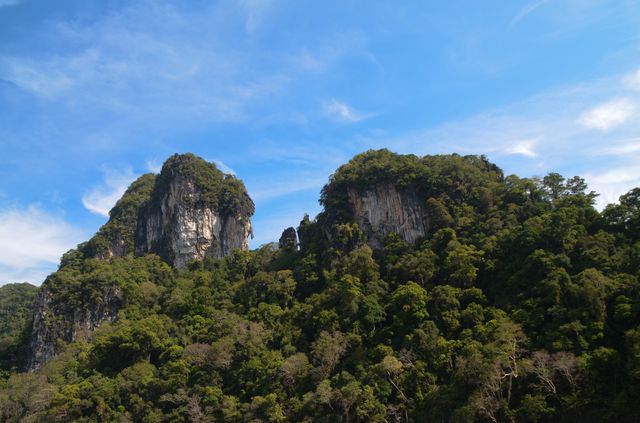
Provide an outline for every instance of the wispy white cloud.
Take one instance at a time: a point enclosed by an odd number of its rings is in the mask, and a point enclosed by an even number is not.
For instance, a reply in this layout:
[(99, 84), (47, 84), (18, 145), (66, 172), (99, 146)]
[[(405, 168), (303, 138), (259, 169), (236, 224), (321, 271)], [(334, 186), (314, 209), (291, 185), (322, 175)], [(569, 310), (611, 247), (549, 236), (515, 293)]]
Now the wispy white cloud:
[(513, 146), (507, 148), (506, 151), (509, 154), (522, 155), (527, 157), (534, 158), (538, 156), (538, 155), (534, 149), (537, 140), (524, 140), (515, 142)]
[(624, 84), (630, 89), (640, 91), (640, 69), (637, 69), (636, 71), (628, 74), (624, 76), (623, 81)]
[(102, 185), (94, 187), (83, 195), (82, 200), (83, 206), (93, 213), (99, 214), (108, 217), (111, 209), (122, 196), (130, 184), (138, 177), (129, 169), (122, 171), (109, 169), (105, 171), (105, 177)]
[(145, 161), (146, 168), (149, 172), (157, 174), (161, 171), (162, 167), (162, 163), (159, 162), (153, 159), (149, 159)]
[(257, 202), (267, 201), (272, 199), (299, 192), (309, 190), (319, 190), (327, 181), (327, 174), (323, 172), (316, 175), (311, 175), (292, 178), (286, 176), (281, 178), (273, 178), (268, 181), (253, 183), (246, 181), (249, 186), (249, 193), (253, 200)]
[(10, 6), (16, 5), (22, 2), (22, 0), (0, 0), (0, 8)]
[(321, 71), (326, 68), (326, 64), (328, 60), (324, 60), (316, 55), (313, 54), (307, 50), (305, 50), (300, 53), (294, 56), (294, 62), (299, 66), (304, 69), (314, 71)]
[(260, 27), (271, 8), (273, 3), (273, 0), (236, 0), (238, 4), (246, 14), (245, 29), (247, 33), (253, 33)]
[(618, 156), (624, 156), (635, 153), (640, 153), (640, 138), (634, 138), (636, 139), (625, 140), (603, 148), (597, 150), (596, 153), (600, 154)]
[(286, 69), (271, 62), (260, 62), (243, 46), (242, 41), (231, 38), (232, 30), (221, 33), (215, 29), (223, 24), (228, 25), (234, 10), (244, 10), (248, 17), (247, 25), (252, 26), (268, 11), (270, 1), (238, 0), (238, 4), (226, 2), (202, 8), (198, 12), (167, 3), (147, 1), (136, 2), (93, 21), (52, 22), (42, 31), (69, 45), (69, 49), (49, 54), (45, 51), (37, 56), (26, 54), (0, 57), (0, 77), (30, 93), (56, 104), (56, 112), (73, 112), (75, 117), (88, 113), (120, 117), (115, 120), (137, 124), (141, 122), (162, 122), (167, 126), (219, 122), (235, 122), (248, 120), (250, 108), (282, 91), (290, 82), (289, 74), (303, 69)]
[(210, 162), (213, 162), (219, 170), (226, 174), (231, 175), (236, 175), (236, 172), (230, 167), (220, 160), (210, 160)]
[[(363, 141), (359, 140), (353, 142), (345, 140), (340, 146), (327, 144), (318, 149), (319, 141), (308, 142), (300, 141), (294, 146), (287, 146), (267, 141), (263, 142), (258, 146), (247, 150), (248, 158), (258, 164), (274, 170), (269, 174), (269, 178), (253, 177), (243, 178), (251, 196), (257, 203), (264, 202), (295, 193), (319, 191), (327, 182), (330, 174), (335, 171), (337, 167), (348, 161), (354, 154), (363, 150)], [(317, 194), (312, 201), (314, 205), (317, 201)], [(295, 177), (291, 176), (294, 171)]]
[(331, 118), (344, 122), (350, 122), (350, 123), (362, 121), (373, 116), (372, 114), (359, 112), (342, 101), (334, 99), (322, 105), (324, 112)]
[(623, 124), (633, 115), (636, 107), (634, 103), (629, 98), (616, 98), (596, 106), (588, 110), (581, 115), (579, 122), (587, 128), (596, 129), (603, 131), (607, 131)]
[(549, 1), (550, 0), (538, 0), (528, 4), (521, 8), (511, 20), (508, 25), (509, 29), (514, 27), (525, 18), (532, 13), (537, 9)]
[(80, 230), (62, 219), (49, 214), (34, 205), (23, 209), (12, 208), (0, 210), (0, 284), (11, 282), (28, 282), (40, 284), (48, 273), (54, 268), (63, 253), (74, 247), (85, 238), (85, 234)]
[(45, 98), (52, 98), (70, 89), (74, 84), (72, 77), (59, 69), (51, 62), (51, 73), (42, 72), (39, 68), (39, 64), (27, 59), (5, 58), (4, 63), (6, 70), (4, 78), (22, 88), (37, 94)]
[(585, 174), (584, 177), (590, 188), (597, 192), (599, 196), (596, 200), (596, 204), (599, 209), (603, 209), (608, 204), (618, 202), (619, 197), (635, 187), (640, 187), (640, 167), (634, 165)]

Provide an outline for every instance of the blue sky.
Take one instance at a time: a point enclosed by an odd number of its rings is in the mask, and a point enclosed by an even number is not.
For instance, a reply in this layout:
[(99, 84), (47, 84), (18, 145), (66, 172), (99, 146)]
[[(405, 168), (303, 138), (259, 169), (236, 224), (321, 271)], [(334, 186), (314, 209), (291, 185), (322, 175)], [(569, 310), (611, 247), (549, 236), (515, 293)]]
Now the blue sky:
[(338, 166), (365, 149), (386, 147), (402, 153), (429, 154), (438, 153), (485, 154), (507, 172), (525, 176), (543, 175), (550, 171), (583, 176), (600, 195), (600, 208), (640, 182), (640, 0), (410, 1), (357, 1), (243, 0), (175, 2), (151, 1), (74, 1), (0, 0), (0, 283), (23, 281), (38, 283), (55, 268), (61, 254), (92, 235), (106, 220), (105, 214), (135, 176), (158, 169), (164, 159), (175, 152), (194, 152), (243, 179), (256, 203), (254, 247), (277, 239), (284, 227), (297, 225), (304, 213), (317, 214), (319, 190)]

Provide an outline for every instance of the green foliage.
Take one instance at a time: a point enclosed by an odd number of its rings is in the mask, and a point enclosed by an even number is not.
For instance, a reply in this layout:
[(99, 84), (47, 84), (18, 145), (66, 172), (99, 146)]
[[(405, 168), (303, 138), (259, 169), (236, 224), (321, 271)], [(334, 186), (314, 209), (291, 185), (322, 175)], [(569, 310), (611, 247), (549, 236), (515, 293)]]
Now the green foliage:
[(123, 256), (134, 252), (134, 239), (139, 210), (143, 204), (149, 200), (156, 181), (156, 176), (153, 174), (145, 174), (132, 183), (124, 194), (112, 209), (109, 214), (109, 221), (101, 227), (97, 234), (81, 248), (83, 253), (90, 257), (100, 257), (104, 256), (115, 247), (121, 250)]
[(165, 162), (159, 175), (145, 174), (134, 181), (109, 213), (109, 220), (92, 239), (80, 246), (79, 251), (87, 257), (107, 258), (113, 256), (126, 256), (134, 253), (136, 232), (139, 215), (148, 207), (159, 207), (160, 200), (168, 192), (171, 181), (193, 181), (196, 195), (182, 200), (193, 201), (195, 205), (215, 208), (223, 215), (240, 215), (247, 218), (254, 214), (254, 205), (247, 193), (244, 184), (232, 175), (226, 175), (216, 168), (214, 164), (192, 154), (188, 153), (183, 155), (175, 154)]
[[(361, 154), (334, 174), (321, 197), (326, 210), (315, 222), (305, 216), (299, 227), (300, 250), (265, 247), (252, 251), (236, 251), (221, 260), (207, 259), (178, 272), (154, 256), (96, 259), (74, 250), (64, 256), (60, 269), (45, 282), (52, 301), (46, 323), (59, 330), (60, 353), (37, 373), (19, 373), (7, 354), (0, 356), (0, 421), (283, 422), (397, 422), (416, 421), (439, 422), (631, 422), (640, 420), (640, 223), (640, 191), (636, 189), (622, 197), (621, 202), (598, 214), (583, 179), (551, 174), (541, 179), (507, 176), (481, 156), (402, 156), (383, 150)], [(386, 183), (415, 192), (428, 210), (429, 234), (421, 243), (412, 246), (393, 233), (385, 237), (383, 250), (373, 251), (347, 209), (348, 189), (362, 190)], [(192, 155), (172, 157), (154, 184), (165, 184), (169, 172), (196, 179), (203, 195), (199, 200), (231, 209), (249, 207), (229, 200), (243, 198), (236, 182)], [(2, 287), (0, 291), (0, 326), (16, 354), (29, 340), (19, 335), (28, 324), (33, 287)], [(62, 343), (70, 316), (110, 308), (118, 317), (68, 344)], [(112, 220), (127, 221), (153, 181), (147, 179), (112, 211)], [(116, 294), (112, 302), (106, 301), (107, 293)]]
[[(21, 365), (24, 358), (25, 353), (23, 345), (28, 334), (30, 332), (34, 309), (34, 302), (37, 290), (37, 287), (26, 283), (0, 285), (0, 372)], [(0, 373), (0, 380), (2, 377), (2, 373)]]
[(207, 161), (190, 153), (173, 155), (165, 162), (160, 173), (157, 178), (151, 201), (156, 202), (160, 199), (156, 196), (167, 191), (171, 182), (177, 178), (187, 179), (195, 182), (195, 187), (199, 194), (194, 200), (197, 204), (215, 208), (221, 211), (223, 215), (238, 214), (249, 217), (254, 211), (254, 204), (247, 194), (243, 183), (232, 175), (226, 175), (216, 168), (214, 164)]
[[(419, 157), (414, 155), (400, 155), (383, 149), (367, 151), (354, 157), (349, 163), (342, 166), (331, 176), (330, 181), (322, 190), (320, 202), (330, 214), (346, 217), (349, 213), (348, 190), (362, 191), (377, 185), (389, 183), (400, 189), (413, 189), (421, 196), (437, 202), (438, 197), (445, 196), (458, 204), (466, 202), (485, 209), (493, 200), (493, 193), (503, 177), (501, 170), (481, 156), (440, 155)], [(447, 226), (453, 219), (441, 201), (433, 210), (434, 224), (438, 227)]]

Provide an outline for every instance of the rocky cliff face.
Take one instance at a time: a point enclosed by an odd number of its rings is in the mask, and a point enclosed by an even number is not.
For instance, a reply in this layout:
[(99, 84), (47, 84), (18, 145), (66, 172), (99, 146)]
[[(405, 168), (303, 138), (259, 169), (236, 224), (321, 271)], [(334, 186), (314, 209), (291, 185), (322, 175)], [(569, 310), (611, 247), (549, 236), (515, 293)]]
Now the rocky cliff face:
[(57, 353), (59, 341), (72, 342), (86, 336), (93, 331), (105, 321), (112, 322), (116, 319), (118, 311), (122, 303), (122, 292), (120, 288), (114, 285), (104, 289), (101, 301), (82, 304), (80, 307), (71, 307), (63, 299), (57, 298), (45, 283), (36, 300), (35, 311), (31, 337), (29, 347), (29, 355), (27, 364), (28, 370), (38, 370)]
[(393, 232), (409, 243), (413, 243), (426, 235), (428, 226), (426, 208), (424, 202), (420, 201), (414, 190), (398, 190), (393, 184), (386, 183), (361, 191), (352, 188), (348, 188), (348, 198), (354, 219), (365, 233), (370, 247), (378, 249), (383, 247), (383, 242), (385, 237)]
[(279, 240), (278, 244), (279, 248), (289, 251), (295, 251), (298, 247), (298, 239), (296, 230), (292, 226), (284, 230)]
[(331, 237), (333, 225), (356, 222), (366, 235), (368, 244), (375, 249), (382, 248), (385, 237), (393, 232), (410, 244), (453, 224), (457, 207), (462, 204), (476, 208), (481, 213), (493, 205), (494, 193), (504, 179), (502, 171), (483, 156), (437, 155), (429, 156), (403, 155), (382, 149), (368, 151), (357, 155), (347, 163), (339, 167), (322, 190), (320, 201), (325, 208), (318, 220), (326, 235)]
[[(193, 260), (207, 257), (222, 258), (236, 249), (248, 250), (248, 238), (252, 233), (250, 219), (254, 211), (254, 205), (241, 181), (218, 170), (213, 164), (191, 154), (176, 155), (166, 161), (159, 175), (144, 175), (134, 182), (110, 212), (110, 219), (92, 239), (64, 257), (59, 272), (64, 271), (65, 261), (76, 262), (93, 258), (103, 259), (155, 253), (175, 268), (183, 268)], [(99, 280), (82, 281), (90, 286), (74, 287), (70, 294), (76, 299), (72, 301), (64, 296), (69, 284), (54, 276), (45, 282), (37, 299), (29, 348), (28, 369), (37, 370), (56, 353), (60, 342), (72, 342), (84, 334), (90, 333), (105, 321), (114, 321), (124, 300), (122, 291), (117, 280), (103, 288)], [(89, 298), (83, 295), (84, 289), (94, 292)]]
[(145, 174), (132, 183), (122, 197), (115, 205), (110, 212), (110, 217), (107, 223), (101, 227), (97, 234), (81, 248), (84, 254), (89, 257), (94, 257), (105, 259), (112, 257), (123, 257), (134, 252), (134, 237), (141, 208), (149, 201), (155, 185), (156, 175), (152, 174)]
[(249, 212), (225, 213), (201, 201), (202, 193), (194, 181), (178, 175), (171, 179), (166, 189), (157, 194), (158, 200), (151, 203), (140, 212), (136, 237), (136, 254), (140, 255), (150, 252), (156, 253), (176, 268), (184, 268), (190, 261), (208, 256), (218, 258), (228, 255), (235, 249), (248, 250), (248, 237), (252, 234)]
[(250, 219), (254, 210), (254, 205), (241, 181), (230, 175), (223, 174), (213, 164), (191, 154), (173, 155), (165, 163), (159, 175), (145, 175), (134, 182), (110, 213), (110, 219), (84, 248), (86, 255), (99, 258), (122, 257), (130, 254), (143, 255), (149, 253), (157, 254), (174, 267), (183, 268), (191, 261), (208, 256), (218, 258), (228, 255), (235, 249), (248, 250), (248, 237), (252, 235)]

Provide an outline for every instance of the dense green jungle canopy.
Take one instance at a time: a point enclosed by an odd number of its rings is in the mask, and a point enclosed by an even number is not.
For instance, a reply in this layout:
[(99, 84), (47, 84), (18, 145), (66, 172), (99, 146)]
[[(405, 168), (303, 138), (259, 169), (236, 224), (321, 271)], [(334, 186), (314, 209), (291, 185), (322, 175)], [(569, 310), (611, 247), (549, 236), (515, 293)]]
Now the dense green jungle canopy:
[[(228, 257), (194, 262), (186, 271), (175, 270), (153, 255), (105, 259), (91, 258), (84, 247), (66, 254), (59, 270), (45, 282), (53, 297), (77, 309), (99, 304), (105, 285), (116, 284), (124, 294), (117, 320), (70, 344), (58, 346), (62, 352), (36, 372), (22, 372), (30, 322), (24, 312), (29, 309), (35, 290), (5, 285), (0, 293), (0, 420), (11, 422), (110, 421), (119, 422), (287, 422), (635, 422), (640, 420), (640, 189), (634, 189), (600, 213), (593, 207), (595, 196), (580, 178), (550, 174), (540, 180), (506, 176), (483, 157), (450, 155), (418, 157), (382, 151), (365, 152), (337, 170), (322, 193), (323, 213), (314, 221), (305, 217), (299, 226), (300, 248), (281, 248), (270, 244), (253, 251), (236, 251)], [(413, 246), (391, 233), (382, 250), (373, 251), (349, 212), (346, 189), (364, 190), (384, 182), (417, 192), (429, 212), (429, 234)], [(137, 187), (130, 192), (149, 192), (150, 177)], [(215, 171), (209, 175), (219, 183), (224, 181)]]

